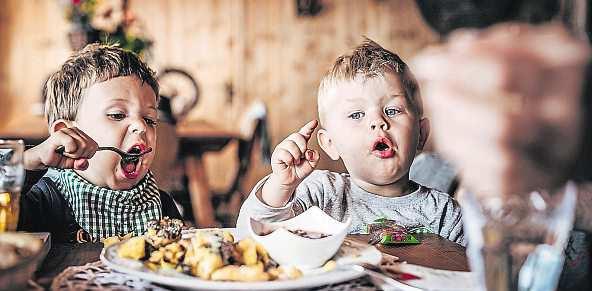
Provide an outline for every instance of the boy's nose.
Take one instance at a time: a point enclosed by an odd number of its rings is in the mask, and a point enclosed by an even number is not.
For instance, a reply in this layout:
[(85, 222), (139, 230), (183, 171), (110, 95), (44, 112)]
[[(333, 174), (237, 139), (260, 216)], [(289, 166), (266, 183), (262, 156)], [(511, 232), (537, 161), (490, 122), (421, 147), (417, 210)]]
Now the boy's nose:
[(137, 120), (139, 121), (134, 121), (130, 126), (131, 132), (135, 134), (142, 134), (146, 132), (146, 126), (143, 121), (141, 121)]
[(383, 130), (388, 130), (389, 128), (388, 121), (387, 123), (384, 119), (380, 118), (381, 119), (376, 119), (370, 123), (371, 130), (374, 130), (379, 128)]
[(132, 132), (137, 134), (141, 134), (145, 132), (146, 131), (140, 128), (134, 128), (133, 127)]

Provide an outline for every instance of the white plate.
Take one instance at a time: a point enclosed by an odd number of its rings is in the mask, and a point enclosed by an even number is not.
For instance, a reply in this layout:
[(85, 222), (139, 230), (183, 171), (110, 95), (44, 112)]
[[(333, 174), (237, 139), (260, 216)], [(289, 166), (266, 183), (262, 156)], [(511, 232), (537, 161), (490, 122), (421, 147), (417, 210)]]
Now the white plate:
[[(327, 272), (317, 269), (306, 271), (302, 277), (294, 280), (284, 280), (257, 282), (228, 282), (201, 280), (199, 278), (169, 270), (153, 271), (147, 268), (139, 261), (128, 259), (124, 259), (117, 256), (117, 250), (122, 243), (118, 243), (105, 248), (101, 253), (100, 260), (112, 270), (132, 275), (148, 281), (165, 285), (177, 288), (196, 290), (283, 290), (290, 289), (309, 288), (348, 281), (362, 276), (363, 274), (353, 270), (339, 269)], [(379, 264), (383, 255), (373, 246), (359, 243), (346, 239), (338, 252), (333, 259), (339, 264), (343, 264), (359, 262), (365, 262), (373, 264)], [(234, 228), (229, 231), (235, 232)]]

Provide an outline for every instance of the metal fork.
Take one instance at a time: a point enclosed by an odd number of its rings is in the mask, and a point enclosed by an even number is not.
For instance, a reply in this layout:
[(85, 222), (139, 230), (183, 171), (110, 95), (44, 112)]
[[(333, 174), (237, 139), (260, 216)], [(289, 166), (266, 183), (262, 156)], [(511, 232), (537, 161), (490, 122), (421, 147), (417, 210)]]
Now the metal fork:
[[(148, 148), (146, 151), (139, 153), (129, 153), (125, 152), (118, 148), (114, 147), (107, 146), (105, 147), (98, 147), (97, 151), (102, 151), (106, 150), (115, 152), (115, 153), (119, 154), (124, 162), (133, 162), (137, 161), (140, 157), (152, 151), (152, 148)], [(63, 146), (58, 146), (55, 151), (56, 153), (64, 155), (65, 147)]]

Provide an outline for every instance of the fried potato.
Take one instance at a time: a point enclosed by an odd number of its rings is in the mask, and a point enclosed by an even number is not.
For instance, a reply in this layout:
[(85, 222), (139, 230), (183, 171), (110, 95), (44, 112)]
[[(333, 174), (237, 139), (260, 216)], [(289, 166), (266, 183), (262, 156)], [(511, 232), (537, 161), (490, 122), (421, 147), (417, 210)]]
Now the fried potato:
[(198, 261), (195, 256), (194, 248), (190, 247), (186, 249), (186, 253), (184, 258), (183, 263), (184, 264), (188, 266), (193, 267), (197, 265)]
[(162, 259), (164, 255), (163, 252), (163, 250), (156, 250), (151, 253), (149, 258), (148, 261), (155, 264), (159, 264)]
[(283, 280), (288, 279), (295, 279), (299, 278), (303, 275), (301, 271), (297, 268), (293, 266), (281, 266), (280, 268), (279, 266), (280, 274), (278, 278)]
[(239, 266), (235, 265), (227, 265), (215, 271), (211, 274), (211, 280), (218, 281), (240, 281), (239, 268)]
[(234, 265), (229, 265), (219, 269), (212, 273), (211, 278), (212, 280), (221, 281), (240, 281), (245, 282), (262, 281), (266, 281), (270, 279), (270, 275), (263, 270), (263, 266), (260, 262), (259, 264), (248, 266), (244, 265), (240, 266)]
[(159, 267), (160, 268), (159, 264), (154, 263), (150, 262), (146, 262), (144, 265), (149, 269), (153, 271), (158, 271)]
[(210, 241), (204, 232), (197, 231), (199, 232), (194, 233), (196, 234), (191, 238), (191, 242), (194, 249), (202, 247), (206, 247), (210, 245)]
[(145, 256), (145, 241), (144, 237), (133, 237), (121, 245), (117, 252), (121, 258), (128, 258), (138, 260)]
[(233, 243), (234, 239), (233, 235), (229, 231), (215, 230), (200, 230), (195, 232), (191, 238), (191, 243), (196, 247), (203, 247), (201, 246), (210, 247), (215, 247), (219, 246), (222, 242), (226, 242)]
[(193, 254), (196, 261), (200, 261), (202, 260), (208, 255), (212, 253), (212, 249), (210, 248), (204, 247), (200, 247), (196, 249), (195, 249)]
[(167, 262), (172, 263), (176, 265), (180, 262), (180, 259), (185, 253), (181, 246), (178, 243), (174, 242), (176, 243), (171, 243), (165, 246), (164, 249), (164, 260)]
[(183, 250), (179, 244), (175, 242), (169, 244), (164, 247), (165, 251), (173, 252), (175, 253), (180, 252), (184, 251)]
[(260, 260), (265, 264), (263, 265), (267, 265), (270, 260), (269, 256), (262, 244), (256, 243), (256, 252), (258, 256), (259, 260)]
[(209, 254), (212, 253), (212, 249), (204, 246), (196, 247), (193, 245), (188, 249), (187, 249), (183, 262), (186, 265), (193, 267), (197, 267), (198, 263), (202, 260)]
[(257, 255), (257, 249), (255, 241), (249, 238), (248, 238), (241, 240), (238, 244), (238, 248), (242, 253), (244, 264), (249, 266), (257, 264), (258, 260)]
[(271, 268), (267, 270), (268, 275), (269, 273), (270, 279), (271, 280), (275, 280), (279, 278), (281, 274), (281, 272), (279, 268)]
[(203, 279), (210, 279), (211, 274), (216, 270), (224, 266), (224, 264), (221, 256), (217, 254), (210, 252), (203, 257), (199, 262), (196, 271), (196, 275)]
[(103, 243), (105, 248), (116, 243), (120, 241), (119, 237), (115, 236), (111, 236), (113, 237), (109, 237), (102, 240)]
[(113, 236), (102, 239), (101, 238), (101, 242), (104, 244), (104, 248), (105, 248), (116, 243), (121, 241), (125, 241), (129, 239), (133, 236), (133, 233), (129, 233), (123, 236)]
[(165, 260), (161, 260), (160, 264), (160, 268), (164, 270), (172, 270), (176, 269), (176, 264), (166, 262)]

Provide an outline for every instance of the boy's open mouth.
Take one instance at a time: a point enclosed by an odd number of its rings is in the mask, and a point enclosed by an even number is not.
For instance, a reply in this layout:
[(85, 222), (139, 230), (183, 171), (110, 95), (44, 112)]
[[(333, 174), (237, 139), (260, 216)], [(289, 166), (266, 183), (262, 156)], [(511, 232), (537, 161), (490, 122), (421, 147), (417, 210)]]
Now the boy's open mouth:
[(378, 157), (383, 159), (390, 158), (394, 156), (394, 151), (392, 142), (388, 138), (384, 137), (378, 137), (374, 142), (372, 148), (372, 154)]
[[(134, 179), (138, 177), (139, 173), (139, 167), (142, 156), (132, 157), (122, 158), (120, 162), (124, 175), (129, 179)], [(135, 154), (140, 154), (144, 152), (146, 147), (142, 144), (136, 144), (129, 149), (126, 153)]]

